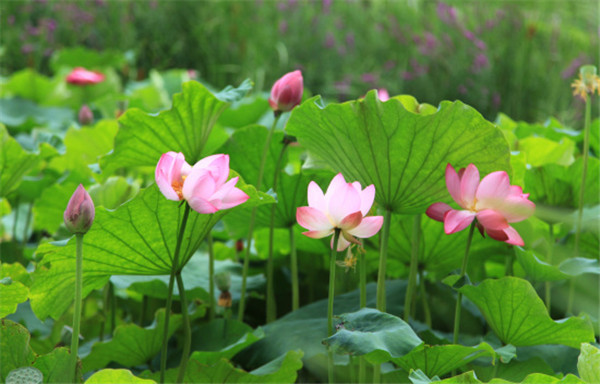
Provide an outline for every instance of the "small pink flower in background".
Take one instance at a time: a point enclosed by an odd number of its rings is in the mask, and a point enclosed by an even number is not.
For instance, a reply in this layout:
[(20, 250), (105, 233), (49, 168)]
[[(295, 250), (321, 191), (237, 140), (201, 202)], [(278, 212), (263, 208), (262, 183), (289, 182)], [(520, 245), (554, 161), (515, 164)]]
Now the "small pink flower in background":
[(93, 121), (93, 113), (89, 107), (85, 104), (80, 108), (78, 115), (78, 120), (81, 125), (88, 125), (92, 123)]
[(386, 101), (390, 99), (388, 91), (384, 88), (382, 88), (377, 90), (377, 94), (378, 98), (382, 101)]
[[(333, 234), (335, 229), (341, 229), (341, 235), (338, 242), (337, 252), (345, 249), (352, 243), (361, 244), (356, 238), (367, 238), (376, 234), (380, 229), (383, 223), (383, 216), (372, 216), (366, 217), (374, 201), (375, 193), (375, 188), (372, 184), (363, 190), (359, 182), (347, 183), (340, 172), (332, 180), (325, 194), (313, 180), (308, 187), (308, 206), (298, 207), (296, 217), (299, 224), (309, 230), (304, 235), (313, 238), (322, 238)], [(333, 237), (331, 247), (333, 248)]]
[(229, 165), (229, 156), (221, 154), (209, 156), (199, 161), (192, 167), (186, 162), (183, 153), (168, 152), (162, 155), (157, 165), (155, 173), (155, 180), (161, 192), (167, 199), (177, 201), (185, 199), (189, 204), (191, 208), (200, 213), (207, 214), (234, 207), (248, 200), (249, 196), (235, 186), (240, 177), (235, 177), (227, 181), (230, 172)]
[(101, 82), (105, 80), (105, 75), (99, 72), (89, 71), (81, 67), (77, 67), (69, 73), (66, 79), (68, 83), (76, 85), (83, 85), (81, 86), (96, 84)]
[(283, 77), (276, 81), (271, 90), (271, 95), (269, 99), (269, 104), (275, 112), (286, 112), (291, 110), (301, 102), (303, 91), (303, 79), (301, 71), (298, 70), (285, 74)]
[(83, 234), (89, 231), (95, 216), (95, 209), (94, 204), (90, 196), (81, 183), (71, 197), (69, 201), (63, 216), (66, 228), (72, 233), (77, 234)]
[(480, 181), (479, 170), (472, 164), (458, 172), (448, 163), (445, 176), (448, 190), (453, 199), (464, 210), (456, 210), (444, 203), (434, 203), (427, 209), (426, 213), (430, 218), (444, 223), (445, 234), (451, 234), (463, 230), (476, 218), (478, 227), (483, 236), (484, 230), (491, 238), (511, 244), (523, 246), (524, 242), (518, 233), (509, 223), (522, 221), (532, 215), (535, 209), (535, 204), (528, 199), (529, 194), (523, 194), (522, 187), (510, 185), (508, 174), (502, 170), (488, 174)]

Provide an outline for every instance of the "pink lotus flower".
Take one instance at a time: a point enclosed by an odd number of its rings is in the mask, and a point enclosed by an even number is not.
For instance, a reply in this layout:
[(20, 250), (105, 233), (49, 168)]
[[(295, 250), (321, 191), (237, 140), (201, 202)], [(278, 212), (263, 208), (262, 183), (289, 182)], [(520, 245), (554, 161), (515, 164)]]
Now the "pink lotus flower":
[(186, 162), (183, 153), (168, 152), (162, 155), (155, 170), (155, 180), (160, 190), (167, 199), (178, 201), (184, 199), (190, 204), (191, 208), (200, 213), (207, 214), (234, 207), (247, 201), (249, 196), (235, 186), (240, 177), (235, 177), (228, 181), (229, 173), (229, 156), (221, 154), (209, 156), (199, 161), (192, 167)]
[(99, 72), (89, 71), (81, 67), (77, 67), (70, 72), (66, 79), (67, 82), (71, 84), (84, 86), (89, 85), (96, 84), (101, 82), (105, 80), (105, 75)]
[(271, 90), (271, 95), (269, 99), (269, 103), (272, 109), (276, 112), (286, 112), (291, 110), (301, 102), (303, 91), (303, 78), (300, 71), (296, 69), (296, 71), (288, 73), (278, 80), (276, 81)]
[(488, 174), (480, 181), (479, 170), (471, 163), (466, 169), (462, 169), (458, 172), (448, 163), (445, 176), (448, 190), (454, 201), (464, 210), (456, 210), (444, 203), (434, 203), (427, 209), (426, 213), (430, 218), (444, 223), (444, 229), (446, 234), (454, 233), (462, 230), (469, 226), (473, 220), (477, 218), (477, 226), (482, 234), (487, 233), (491, 238), (511, 244), (523, 246), (524, 242), (518, 233), (509, 223), (522, 221), (532, 215), (535, 209), (535, 204), (527, 199), (530, 194), (523, 194), (522, 187), (510, 185), (508, 174), (502, 170)]
[(377, 95), (379, 99), (383, 102), (384, 102), (390, 99), (388, 91), (384, 88), (381, 88), (377, 90)]
[(66, 228), (72, 233), (77, 234), (84, 234), (89, 230), (93, 222), (95, 215), (95, 209), (94, 204), (90, 196), (81, 183), (76, 189), (69, 201), (63, 216)]
[[(312, 180), (308, 187), (308, 207), (298, 207), (296, 216), (299, 224), (310, 231), (302, 233), (310, 238), (322, 238), (333, 234), (335, 229), (340, 229), (341, 233), (336, 250), (341, 251), (345, 249), (352, 243), (361, 244), (356, 238), (367, 238), (376, 234), (380, 229), (383, 223), (383, 216), (374, 216), (366, 217), (374, 201), (375, 193), (375, 185), (371, 185), (362, 190), (359, 182), (347, 183), (340, 172), (332, 180), (325, 194), (317, 184)], [(331, 247), (334, 247), (332, 238)]]

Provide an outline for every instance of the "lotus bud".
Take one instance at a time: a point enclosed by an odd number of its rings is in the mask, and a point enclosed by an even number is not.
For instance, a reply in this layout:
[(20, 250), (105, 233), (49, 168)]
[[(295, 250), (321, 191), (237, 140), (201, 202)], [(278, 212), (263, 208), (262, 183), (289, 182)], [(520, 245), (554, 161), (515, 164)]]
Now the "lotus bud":
[(93, 113), (89, 107), (85, 104), (80, 108), (78, 115), (78, 120), (81, 125), (88, 125), (92, 123), (93, 121)]
[(214, 281), (220, 291), (230, 291), (231, 281), (230, 273), (228, 272), (223, 272), (216, 274), (214, 277)]
[(303, 91), (303, 78), (300, 71), (296, 69), (296, 71), (288, 73), (278, 80), (273, 86), (271, 91), (271, 95), (269, 99), (269, 104), (276, 114), (289, 111), (291, 110), (301, 102)]
[(93, 222), (95, 215), (95, 211), (94, 204), (90, 196), (83, 186), (80, 184), (73, 194), (64, 213), (64, 223), (69, 231), (74, 234), (85, 234), (90, 228)]

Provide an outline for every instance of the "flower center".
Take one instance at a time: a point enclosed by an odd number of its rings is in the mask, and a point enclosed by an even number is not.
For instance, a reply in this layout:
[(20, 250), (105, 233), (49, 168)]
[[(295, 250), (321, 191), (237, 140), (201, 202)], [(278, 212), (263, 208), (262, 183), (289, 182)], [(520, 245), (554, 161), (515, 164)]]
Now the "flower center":
[(182, 175), (180, 180), (176, 180), (172, 182), (172, 187), (173, 189), (177, 194), (179, 198), (179, 200), (182, 200), (183, 199), (183, 195), (182, 190), (184, 182), (187, 176), (183, 175)]

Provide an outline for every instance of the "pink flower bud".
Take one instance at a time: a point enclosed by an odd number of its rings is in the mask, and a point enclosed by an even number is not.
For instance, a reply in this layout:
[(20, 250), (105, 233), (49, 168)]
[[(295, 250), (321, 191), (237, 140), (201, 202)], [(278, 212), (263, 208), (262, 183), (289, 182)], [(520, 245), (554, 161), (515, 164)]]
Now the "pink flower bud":
[(78, 115), (78, 120), (81, 125), (88, 125), (92, 123), (93, 121), (93, 113), (89, 107), (85, 104), (80, 108)]
[(95, 215), (95, 211), (94, 204), (90, 196), (82, 185), (80, 184), (73, 194), (64, 213), (64, 222), (67, 228), (71, 233), (78, 234), (84, 234), (89, 230), (93, 222)]
[(286, 112), (291, 110), (301, 102), (303, 91), (303, 79), (300, 71), (296, 69), (296, 71), (288, 73), (278, 80), (273, 86), (271, 91), (271, 95), (269, 99), (269, 104), (275, 112)]
[(71, 84), (83, 86), (87, 85), (96, 84), (101, 82), (105, 80), (105, 75), (99, 72), (89, 71), (82, 67), (78, 67), (71, 71), (65, 80)]

